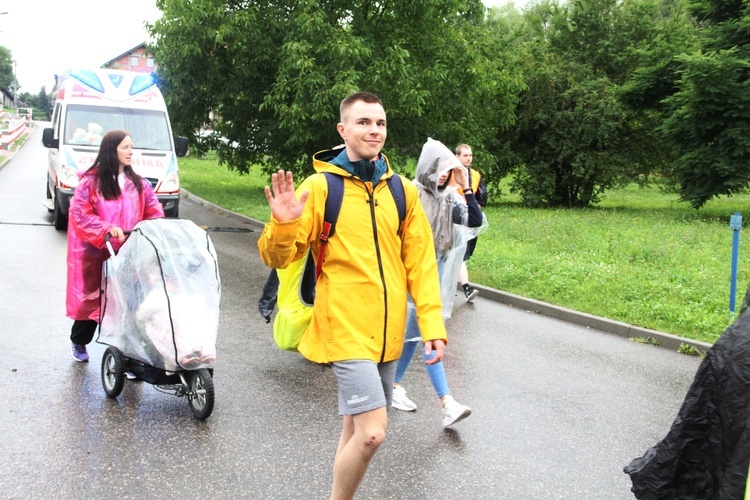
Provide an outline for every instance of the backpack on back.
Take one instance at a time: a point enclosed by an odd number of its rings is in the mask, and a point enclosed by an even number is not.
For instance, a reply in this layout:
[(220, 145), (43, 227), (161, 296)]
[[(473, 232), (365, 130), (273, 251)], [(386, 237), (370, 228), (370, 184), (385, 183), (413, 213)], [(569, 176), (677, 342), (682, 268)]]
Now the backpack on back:
[[(300, 340), (312, 318), (316, 282), (321, 273), (327, 242), (333, 236), (343, 200), (344, 180), (341, 176), (328, 172), (323, 172), (329, 188), (325, 207), (323, 228), (319, 236), (320, 246), (317, 258), (313, 259), (311, 248), (304, 257), (292, 263), (285, 269), (273, 269), (264, 287), (263, 294), (259, 302), (259, 309), (269, 323), (274, 301), (278, 308), (273, 327), (274, 340), (280, 349), (290, 351), (296, 351)], [(406, 214), (406, 202), (401, 177), (397, 174), (386, 180), (397, 207), (399, 218), (398, 233), (400, 237)]]

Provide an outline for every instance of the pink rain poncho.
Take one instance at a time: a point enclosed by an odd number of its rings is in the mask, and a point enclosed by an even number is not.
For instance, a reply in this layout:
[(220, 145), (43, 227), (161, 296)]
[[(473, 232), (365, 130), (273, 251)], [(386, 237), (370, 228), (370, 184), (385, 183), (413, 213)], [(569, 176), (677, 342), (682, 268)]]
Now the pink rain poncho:
[[(95, 172), (91, 171), (83, 175), (70, 202), (67, 247), (67, 266), (66, 315), (73, 320), (99, 320), (100, 291), (102, 264), (110, 255), (105, 246), (105, 235), (115, 226), (127, 231), (131, 230), (142, 220), (164, 217), (163, 209), (150, 184), (144, 180), (142, 192), (139, 193), (134, 183), (127, 176), (121, 191), (121, 196), (113, 200), (107, 200), (98, 192)], [(112, 243), (116, 251), (119, 247), (119, 241), (113, 238)]]

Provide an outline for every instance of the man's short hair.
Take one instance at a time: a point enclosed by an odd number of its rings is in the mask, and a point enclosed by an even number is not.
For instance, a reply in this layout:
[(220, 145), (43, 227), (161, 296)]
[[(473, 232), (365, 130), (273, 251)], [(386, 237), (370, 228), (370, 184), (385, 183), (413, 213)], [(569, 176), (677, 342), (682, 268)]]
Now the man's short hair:
[(374, 103), (379, 104), (383, 106), (381, 101), (379, 97), (369, 92), (358, 92), (351, 94), (342, 100), (340, 104), (340, 121), (343, 122), (344, 120), (344, 114), (347, 109), (357, 101), (362, 101), (368, 103)]
[(455, 153), (457, 156), (461, 154), (462, 150), (467, 149), (471, 149), (471, 148), (468, 144), (462, 143), (456, 147)]

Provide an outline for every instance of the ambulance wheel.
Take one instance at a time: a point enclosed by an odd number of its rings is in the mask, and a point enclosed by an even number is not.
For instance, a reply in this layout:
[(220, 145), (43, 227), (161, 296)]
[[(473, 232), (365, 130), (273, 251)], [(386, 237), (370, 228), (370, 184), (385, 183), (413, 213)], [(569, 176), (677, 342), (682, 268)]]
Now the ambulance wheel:
[(106, 350), (102, 358), (101, 375), (103, 388), (108, 397), (115, 398), (120, 395), (124, 387), (125, 375), (125, 362), (122, 354), (117, 348), (109, 346)]
[(191, 371), (188, 380), (189, 385), (188, 402), (193, 415), (197, 418), (203, 420), (209, 417), (212, 412), (214, 404), (214, 386), (213, 381), (208, 369), (202, 368), (202, 369)]
[(68, 221), (68, 216), (62, 213), (62, 209), (60, 205), (60, 198), (59, 194), (55, 198), (54, 202), (53, 219), (53, 225), (56, 230), (61, 231), (67, 229)]

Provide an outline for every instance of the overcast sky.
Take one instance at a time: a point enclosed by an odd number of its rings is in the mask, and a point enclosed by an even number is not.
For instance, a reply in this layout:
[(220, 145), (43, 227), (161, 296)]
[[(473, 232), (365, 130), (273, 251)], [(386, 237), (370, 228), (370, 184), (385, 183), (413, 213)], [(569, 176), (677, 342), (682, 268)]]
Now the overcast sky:
[[(96, 68), (143, 42), (149, 37), (143, 23), (154, 22), (162, 13), (155, 7), (155, 0), (128, 0), (115, 2), (111, 0), (0, 0), (0, 12), (8, 12), (0, 15), (0, 45), (9, 49), (15, 62), (15, 73), (22, 91), (37, 94), (44, 85), (48, 93), (54, 87), (54, 74), (61, 74), (71, 67), (86, 68)], [(488, 6), (505, 4), (508, 0), (482, 0)], [(516, 5), (522, 4), (522, 0), (516, 0)]]

